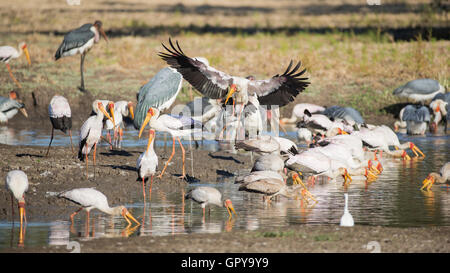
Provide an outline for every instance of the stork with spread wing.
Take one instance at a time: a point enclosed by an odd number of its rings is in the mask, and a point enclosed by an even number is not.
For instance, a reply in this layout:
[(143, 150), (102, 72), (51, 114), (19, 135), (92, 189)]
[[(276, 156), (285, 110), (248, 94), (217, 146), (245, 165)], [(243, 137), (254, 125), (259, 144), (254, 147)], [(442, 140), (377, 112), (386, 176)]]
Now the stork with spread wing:
[[(168, 52), (160, 52), (159, 55), (167, 64), (178, 71), (183, 77), (187, 81), (195, 88), (204, 95), (213, 99), (225, 99), (226, 103), (232, 96), (236, 104), (242, 104), (241, 110), (248, 102), (250, 96), (257, 95), (260, 105), (272, 105), (283, 106), (294, 100), (296, 96), (306, 88), (310, 84), (307, 77), (301, 77), (306, 71), (306, 69), (299, 71), (301, 64), (299, 61), (294, 68), (292, 59), (286, 70), (282, 75), (278, 74), (269, 79), (263, 80), (251, 80), (243, 77), (231, 76), (193, 58), (188, 57), (182, 50), (177, 41), (175, 46), (169, 37), (170, 48), (162, 44)], [(239, 115), (239, 120), (242, 110)]]

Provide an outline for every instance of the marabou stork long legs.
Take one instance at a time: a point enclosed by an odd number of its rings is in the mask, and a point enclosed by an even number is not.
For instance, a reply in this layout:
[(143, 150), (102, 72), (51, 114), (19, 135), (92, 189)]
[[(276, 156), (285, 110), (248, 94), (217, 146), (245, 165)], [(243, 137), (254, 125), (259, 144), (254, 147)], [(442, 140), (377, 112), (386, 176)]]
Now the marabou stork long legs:
[(83, 73), (84, 67), (84, 61), (86, 53), (82, 53), (81, 55), (80, 68), (81, 80), (81, 84), (79, 88), (80, 91), (84, 92), (88, 91), (85, 89), (84, 82), (84, 77)]

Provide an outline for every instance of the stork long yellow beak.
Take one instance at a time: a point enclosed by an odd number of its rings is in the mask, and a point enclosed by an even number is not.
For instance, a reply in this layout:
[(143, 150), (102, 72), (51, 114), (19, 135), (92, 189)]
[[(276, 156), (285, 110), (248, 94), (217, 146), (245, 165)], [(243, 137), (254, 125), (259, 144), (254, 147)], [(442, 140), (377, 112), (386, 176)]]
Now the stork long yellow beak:
[(19, 108), (19, 110), (27, 119), (28, 117), (28, 115), (26, 110), (23, 106), (22, 108)]
[(131, 225), (131, 221), (129, 219), (133, 220), (137, 225), (141, 225), (140, 224), (131, 214), (128, 210), (124, 209), (123, 214), (122, 214), (125, 219), (128, 223), (130, 225)]
[(26, 46), (23, 50), (25, 54), (28, 64), (31, 65), (31, 61), (29, 52), (27, 47)]
[(236, 85), (232, 84), (230, 87), (229, 91), (226, 98), (225, 104), (227, 103), (230, 98), (236, 90)]
[(237, 214), (232, 204), (229, 204), (227, 209), (228, 209), (229, 216), (232, 217), (232, 213), (231, 213), (232, 211), (235, 215), (236, 217), (237, 215)]
[(421, 189), (422, 191), (425, 187), (427, 191), (429, 191), (434, 183), (434, 177), (430, 176), (426, 176), (428, 177), (421, 183), (423, 183), (423, 187), (422, 185)]
[(115, 123), (114, 108), (114, 103), (110, 102), (108, 105), (109, 107), (110, 115), (111, 115), (114, 126), (115, 128)]
[(138, 137), (140, 138), (145, 127), (150, 121), (153, 115), (152, 115), (151, 111), (148, 111), (143, 123), (142, 124), (139, 132), (139, 136)]
[(134, 121), (134, 109), (132, 105), (131, 106), (130, 104), (129, 109), (131, 116), (131, 117)]
[(101, 103), (100, 102), (98, 107), (101, 112), (110, 120), (111, 120), (111, 123), (112, 121), (115, 128), (115, 124), (114, 121), (105, 109)]
[(425, 155), (417, 146), (413, 144), (413, 145), (412, 149), (411, 149), (416, 156), (417, 158), (418, 156), (417, 152), (423, 157), (425, 157)]

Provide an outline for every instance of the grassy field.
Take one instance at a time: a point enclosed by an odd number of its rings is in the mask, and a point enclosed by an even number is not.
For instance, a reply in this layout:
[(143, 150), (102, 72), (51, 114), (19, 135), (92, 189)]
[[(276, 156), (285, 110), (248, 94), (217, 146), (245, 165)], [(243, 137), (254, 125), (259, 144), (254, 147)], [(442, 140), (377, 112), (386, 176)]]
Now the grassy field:
[[(66, 96), (73, 101), (82, 100), (84, 95), (75, 88), (79, 85), (79, 57), (63, 58), (55, 63), (53, 56), (63, 38), (64, 33), (85, 23), (101, 20), (110, 39), (109, 44), (102, 40), (87, 56), (85, 66), (86, 86), (94, 97), (135, 100), (135, 95), (141, 85), (151, 78), (165, 64), (156, 54), (163, 49), (160, 42), (167, 42), (169, 37), (176, 38), (187, 55), (206, 57), (212, 66), (231, 74), (245, 76), (251, 74), (260, 79), (270, 77), (284, 71), (290, 60), (301, 60), (307, 69), (311, 84), (304, 93), (297, 97), (296, 102), (309, 102), (327, 105), (348, 105), (360, 110), (369, 122), (389, 122), (393, 119), (382, 108), (401, 101), (392, 96), (393, 89), (407, 81), (420, 77), (435, 78), (448, 87), (450, 67), (448, 33), (449, 29), (448, 12), (444, 12), (442, 6), (448, 10), (449, 4), (438, 5), (437, 1), (381, 1), (381, 6), (370, 6), (363, 0), (335, 1), (219, 1), (150, 1), (136, 0), (94, 1), (81, 0), (81, 6), (70, 6), (64, 1), (12, 1), (1, 0), (0, 11), (2, 17), (0, 44), (16, 45), (23, 40), (28, 42), (33, 65), (28, 69), (24, 58), (11, 64), (16, 76), (22, 84), (21, 94), (27, 100), (33, 91), (37, 96), (38, 106), (46, 111), (47, 104), (53, 94), (58, 93)], [(0, 71), (0, 95), (5, 95), (15, 87), (4, 66)], [(178, 102), (185, 102), (193, 97), (186, 82)], [(287, 116), (294, 105), (290, 104), (281, 111)]]

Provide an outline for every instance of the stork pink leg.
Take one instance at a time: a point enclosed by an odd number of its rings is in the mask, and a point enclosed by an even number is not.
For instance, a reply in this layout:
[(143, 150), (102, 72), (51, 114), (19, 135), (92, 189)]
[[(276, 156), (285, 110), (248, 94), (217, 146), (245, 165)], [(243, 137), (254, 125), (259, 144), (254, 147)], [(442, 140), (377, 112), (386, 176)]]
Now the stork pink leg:
[(185, 150), (183, 146), (179, 137), (177, 137), (178, 142), (180, 145), (180, 147), (182, 151), (182, 176), (179, 178), (184, 179), (186, 178), (185, 165)]
[(11, 78), (14, 82), (19, 88), (23, 88), (22, 87), (15, 77), (13, 76), (12, 71), (9, 64), (7, 63), (6, 65), (9, 72), (9, 74)]
[(54, 128), (52, 127), (51, 137), (49, 145), (45, 156), (47, 157), (48, 155), (51, 144), (54, 137)]
[(88, 175), (88, 146), (86, 142), (85, 147), (85, 152), (86, 168), (86, 176), (87, 180), (89, 178)]
[(143, 176), (142, 181), (142, 185), (143, 193), (144, 201), (146, 196), (145, 191), (145, 179)]
[(175, 137), (173, 137), (172, 153), (165, 165), (161, 173), (158, 177), (159, 178), (161, 178), (165, 171), (169, 163), (172, 159), (175, 153)]

